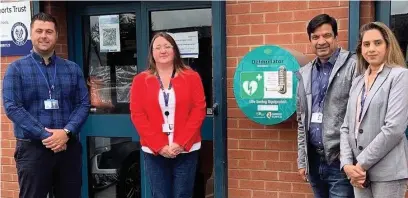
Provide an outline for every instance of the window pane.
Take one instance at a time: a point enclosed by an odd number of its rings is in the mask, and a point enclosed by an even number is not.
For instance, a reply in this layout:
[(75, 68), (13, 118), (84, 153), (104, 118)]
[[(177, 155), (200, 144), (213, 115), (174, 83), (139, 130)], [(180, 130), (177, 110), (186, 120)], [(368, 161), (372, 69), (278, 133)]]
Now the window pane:
[[(155, 33), (162, 31), (172, 33), (175, 38), (176, 42), (189, 36), (198, 37), (198, 44), (191, 41), (178, 42), (178, 46), (180, 49), (184, 63), (188, 65), (200, 74), (203, 84), (206, 97), (207, 111), (208, 116), (212, 114), (213, 95), (212, 82), (213, 78), (212, 53), (212, 15), (210, 7), (205, 9), (172, 10), (168, 11), (155, 11), (150, 13), (150, 38), (152, 38)], [(198, 54), (194, 50), (198, 48)]]
[(408, 50), (407, 52), (408, 44), (408, 1), (391, 1), (391, 22), (390, 26), (398, 40), (404, 56), (406, 61), (408, 60)]
[(133, 77), (137, 74), (136, 43), (136, 18), (135, 14), (125, 14), (94, 16), (89, 16), (85, 18), (84, 36), (85, 40), (84, 46), (84, 73), (88, 81), (91, 99), (91, 113), (129, 113), (129, 99), (130, 87)]

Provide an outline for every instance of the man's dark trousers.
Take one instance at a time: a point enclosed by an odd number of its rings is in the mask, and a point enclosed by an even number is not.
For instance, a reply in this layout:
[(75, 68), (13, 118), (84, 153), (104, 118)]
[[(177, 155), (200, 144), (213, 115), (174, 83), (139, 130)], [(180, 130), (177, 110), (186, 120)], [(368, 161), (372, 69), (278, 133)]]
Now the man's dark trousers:
[(46, 198), (49, 191), (54, 187), (54, 198), (81, 198), (81, 189), (82, 177), (81, 173), (82, 163), (81, 159), (82, 147), (79, 141), (75, 139), (68, 140), (67, 149), (58, 153), (54, 153), (51, 149), (47, 149), (40, 140), (22, 140), (18, 139), (16, 143), (16, 148), (14, 157), (16, 161), (17, 172), (20, 189), (20, 198)]
[(344, 172), (340, 170), (340, 162), (338, 159), (333, 162), (329, 165), (326, 161), (324, 157), (323, 153), (318, 153), (315, 147), (309, 146), (308, 150), (309, 166), (309, 171), (308, 178), (313, 190), (315, 198), (354, 198), (354, 193), (353, 188)]

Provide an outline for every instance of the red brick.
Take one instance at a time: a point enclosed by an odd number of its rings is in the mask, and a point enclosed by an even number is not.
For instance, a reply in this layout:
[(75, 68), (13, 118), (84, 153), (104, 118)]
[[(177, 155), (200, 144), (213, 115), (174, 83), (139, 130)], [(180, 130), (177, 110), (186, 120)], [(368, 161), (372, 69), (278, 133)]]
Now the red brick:
[(250, 160), (252, 159), (252, 155), (251, 151), (245, 150), (235, 150), (229, 149), (228, 152), (228, 158), (231, 159), (245, 159)]
[(279, 10), (281, 11), (298, 10), (303, 10), (308, 8), (308, 2), (304, 1), (280, 1), (279, 4)]
[[(290, 119), (288, 119), (288, 120), (275, 125), (268, 125), (264, 128), (271, 129), (295, 129), (297, 127), (297, 122), (293, 121)], [(294, 127), (295, 125), (296, 127)]]
[(252, 150), (252, 159), (255, 160), (267, 160), (278, 161), (279, 159), (279, 152), (275, 151), (258, 151), (254, 150), (253, 152)]
[(3, 188), (0, 192), (1, 197), (6, 198), (14, 198), (14, 192), (11, 190), (3, 190)]
[(306, 193), (312, 193), (312, 190), (309, 183), (293, 183), (292, 182), (293, 192)]
[(251, 172), (248, 170), (243, 170), (231, 169), (229, 170), (228, 171), (228, 178), (237, 179), (250, 179), (251, 177)]
[(293, 12), (291, 11), (287, 12), (282, 12), (266, 13), (265, 16), (265, 21), (266, 23), (281, 22), (285, 22), (292, 21), (293, 19)]
[(372, 17), (370, 16), (374, 15), (374, 7), (370, 5), (361, 5), (360, 8), (360, 17)]
[(264, 125), (261, 125), (256, 123), (251, 120), (247, 119), (240, 119), (238, 123), (239, 128), (245, 128), (254, 130), (255, 129), (264, 129)]
[(310, 41), (309, 42), (308, 33), (307, 35), (306, 31), (303, 33), (294, 33), (293, 36), (293, 42), (296, 43), (309, 43)]
[(266, 141), (266, 149), (274, 150), (285, 151), (294, 151), (296, 147), (297, 149), (297, 143), (296, 146), (294, 141)]
[[(294, 11), (294, 21), (305, 21), (309, 22), (312, 18), (318, 15), (323, 13), (323, 10), (319, 9), (315, 9), (317, 10), (304, 10)], [(306, 33), (306, 28), (305, 31)]]
[(238, 124), (238, 120), (236, 119), (228, 119), (227, 121), (227, 125), (228, 129), (233, 128), (237, 128)]
[(234, 14), (238, 14), (249, 13), (250, 11), (250, 5), (248, 4), (238, 3), (240, 4), (227, 4), (226, 7), (226, 14), (229, 15)]
[[(305, 54), (307, 51), (307, 47), (308, 49), (309, 44), (281, 44), (283, 45), (279, 45), (282, 47), (289, 50), (294, 50), (298, 52), (303, 53)], [(295, 39), (294, 42), (295, 43), (297, 43)], [(290, 127), (292, 127), (291, 125)]]
[(318, 8), (325, 8), (336, 7), (340, 5), (340, 2), (338, 1), (309, 1), (309, 9)]
[(238, 145), (239, 141), (235, 139), (227, 139), (228, 148), (231, 149), (238, 149)]
[(227, 28), (228, 26), (237, 24), (237, 16), (235, 15), (227, 15), (226, 18), (226, 24)]
[(226, 32), (227, 30), (227, 35), (231, 36), (236, 35), (248, 35), (250, 32), (250, 25), (230, 25), (232, 26), (228, 26)]
[(248, 180), (240, 180), (239, 183), (240, 188), (243, 189), (261, 190), (264, 190), (265, 188), (265, 183), (264, 181)]
[(14, 156), (14, 153), (15, 149), (13, 148), (2, 148), (1, 151), (2, 155), (7, 156)]
[(232, 179), (228, 178), (228, 188), (238, 188), (239, 186), (239, 180), (237, 179)]
[(254, 36), (241, 36), (237, 37), (238, 41), (238, 45), (240, 46), (247, 45), (260, 45), (264, 44), (264, 39), (263, 35), (256, 35)]
[(278, 172), (278, 180), (282, 181), (286, 181), (291, 182), (289, 181), (296, 182), (301, 182), (302, 180), (300, 176), (299, 177), (298, 173), (294, 172)]
[(12, 174), (7, 174), (3, 173), (5, 174), (1, 174), (1, 181), (12, 181), (13, 177)]
[(287, 151), (289, 152), (285, 151), (280, 151), (279, 154), (279, 160), (282, 161), (287, 161), (296, 162), (297, 160), (297, 152)]
[(307, 23), (305, 22), (294, 22), (290, 23), (280, 23), (279, 26), (279, 33), (291, 33), (300, 32), (304, 32), (306, 31)]
[(323, 10), (323, 12), (328, 14), (333, 17), (337, 19), (342, 18), (348, 18), (348, 16), (349, 12), (347, 7), (345, 8), (327, 8)]
[(292, 187), (291, 184), (291, 183), (280, 182), (276, 181), (272, 181), (270, 182), (265, 182), (266, 188), (267, 189), (273, 189), (275, 191), (285, 191), (290, 192)]
[(275, 34), (271, 35), (266, 35), (265, 39), (266, 43), (271, 44), (277, 45), (282, 44), (289, 44), (293, 43), (292, 34)]
[(243, 15), (238, 15), (237, 22), (239, 24), (249, 24), (264, 23), (264, 14), (245, 14)]
[[(340, 5), (341, 7), (345, 6), (348, 7), (349, 5), (349, 1), (347, 0), (340, 0)], [(368, 2), (366, 1), (361, 1), (361, 5), (362, 4), (365, 2)]]
[(246, 169), (260, 170), (264, 170), (265, 169), (265, 165), (264, 161), (244, 160), (239, 160), (238, 164), (239, 168)]
[(283, 192), (279, 192), (279, 198), (303, 198), (307, 195), (303, 193), (295, 193)]
[(249, 5), (251, 5), (251, 9), (249, 10), (253, 13), (262, 12), (271, 12), (278, 11), (278, 2), (253, 2)]
[(17, 189), (19, 188), (18, 183), (14, 182), (12, 182), (2, 181), (2, 189)]
[(251, 135), (252, 133), (251, 138), (254, 139), (258, 139), (273, 140), (277, 140), (279, 136), (279, 134), (278, 130), (252, 130)]
[(228, 195), (229, 197), (238, 198), (247, 198), (251, 197), (251, 190), (245, 189), (230, 189), (232, 188), (228, 189)]
[(228, 109), (227, 110), (227, 114), (230, 115), (232, 116), (230, 117), (240, 118), (244, 118), (246, 117), (242, 111), (240, 110), (242, 109), (236, 108), (230, 108)]
[(227, 107), (230, 108), (237, 108), (238, 107), (237, 103), (235, 99), (229, 98), (231, 99), (227, 99)]
[(278, 31), (278, 24), (254, 24), (250, 25), (250, 33), (253, 34), (266, 34), (277, 33)]
[(239, 168), (239, 163), (238, 165), (239, 161), (239, 160), (232, 159), (228, 159), (228, 169), (235, 169)]
[(3, 165), (3, 163), (1, 167), (2, 169), (2, 173), (16, 173), (16, 167), (11, 165)]
[(227, 57), (239, 57), (244, 56), (247, 52), (248, 54), (249, 48), (250, 47), (228, 47), (227, 45)]
[(337, 20), (338, 26), (338, 30), (348, 30), (349, 22), (348, 18), (344, 19), (341, 19)]
[(232, 58), (228, 57), (227, 60), (227, 67), (231, 67), (236, 68), (238, 63), (237, 58)]
[[(235, 36), (227, 36), (227, 46), (231, 47), (232, 46), (237, 46), (237, 37)], [(228, 64), (227, 65), (228, 67)]]
[(338, 41), (348, 41), (348, 31), (346, 30), (341, 30), (343, 31), (338, 31), (338, 39), (337, 37)]
[(291, 130), (282, 129), (284, 130), (280, 130), (280, 140), (297, 140), (297, 130), (295, 129), (289, 129)]
[(12, 159), (13, 161), (12, 157), (10, 157), (2, 156), (1, 159), (1, 165), (11, 165), (12, 163)]
[(227, 88), (227, 97), (230, 98), (234, 97), (233, 90), (232, 88)]
[(251, 130), (249, 129), (230, 129), (228, 133), (228, 137), (231, 138), (248, 139), (252, 138), (251, 137)]
[(242, 149), (264, 149), (266, 148), (266, 144), (265, 140), (249, 140), (243, 139), (245, 140), (239, 140), (239, 148)]
[[(253, 191), (253, 197), (256, 198), (278, 198), (278, 194), (277, 192), (265, 191)], [(270, 190), (275, 190), (273, 189), (267, 189)]]
[(264, 180), (268, 181), (277, 180), (278, 178), (278, 174), (277, 172), (269, 171), (261, 171), (253, 170), (251, 173), (251, 178), (254, 180)]
[(270, 161), (266, 161), (266, 168), (267, 170), (276, 171), (291, 171), (293, 170), (292, 163), (290, 162), (278, 162)]

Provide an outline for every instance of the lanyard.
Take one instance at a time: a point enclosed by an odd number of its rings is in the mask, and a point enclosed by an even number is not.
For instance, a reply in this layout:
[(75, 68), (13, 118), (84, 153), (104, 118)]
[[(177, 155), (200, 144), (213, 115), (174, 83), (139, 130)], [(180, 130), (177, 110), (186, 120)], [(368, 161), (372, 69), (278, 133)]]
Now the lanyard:
[[(363, 109), (366, 98), (368, 94), (366, 94), (366, 87), (364, 82), (361, 95), (360, 110), (359, 118), (359, 122), (361, 122)], [(369, 91), (374, 84), (378, 76), (378, 73), (371, 85), (369, 89)]]
[[(163, 83), (159, 75), (157, 73), (157, 79), (159, 80), (161, 91), (162, 89), (165, 105), (165, 107), (168, 107), (169, 97), (169, 93), (167, 93), (165, 92)], [(171, 82), (175, 75), (176, 70), (174, 69), (172, 73), (171, 79), (169, 85), (168, 89), (169, 91), (172, 87), (172, 82)]]
[[(322, 83), (322, 73), (324, 73), (323, 69), (324, 71), (323, 65), (320, 69), (322, 70), (320, 71), (318, 71), (319, 75), (319, 83), (318, 90), (319, 94), (318, 101), (319, 108), (322, 109), (323, 103), (327, 90), (328, 83), (329, 79), (328, 80), (326, 84)], [(327, 74), (329, 78), (330, 78), (330, 77), (333, 67), (329, 67), (329, 70)], [(317, 71), (319, 69), (315, 68), (316, 70)]]
[[(50, 83), (48, 82), (48, 78), (46, 78), (42, 70), (37, 62), (33, 57), (31, 54), (31, 57), (35, 63), (40, 72), (44, 78), (47, 84), (47, 85), (49, 92), (49, 99), (51, 99), (51, 91), (54, 90), (54, 86), (56, 77), (56, 70), (57, 66), (55, 62), (54, 66), (55, 64), (54, 73), (53, 81), (52, 85), (50, 81)], [(51, 84), (51, 86), (49, 85)]]

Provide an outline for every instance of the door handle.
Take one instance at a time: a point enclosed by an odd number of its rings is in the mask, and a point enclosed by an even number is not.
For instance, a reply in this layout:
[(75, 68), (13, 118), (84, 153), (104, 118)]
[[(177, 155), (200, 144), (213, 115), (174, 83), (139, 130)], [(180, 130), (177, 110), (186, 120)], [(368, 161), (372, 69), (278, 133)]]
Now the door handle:
[(213, 113), (214, 115), (218, 115), (219, 113), (219, 107), (218, 103), (214, 103), (212, 109), (213, 109)]

